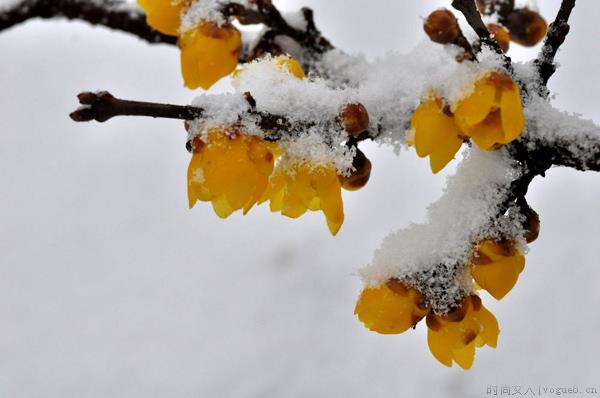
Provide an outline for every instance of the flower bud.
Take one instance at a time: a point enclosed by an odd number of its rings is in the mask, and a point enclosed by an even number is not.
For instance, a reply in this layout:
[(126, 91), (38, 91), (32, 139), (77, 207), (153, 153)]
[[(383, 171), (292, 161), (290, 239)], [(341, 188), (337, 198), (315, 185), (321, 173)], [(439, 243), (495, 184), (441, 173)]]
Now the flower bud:
[(446, 9), (440, 9), (431, 13), (427, 18), (424, 24), (424, 30), (432, 41), (442, 44), (448, 44), (456, 42), (461, 34), (460, 28), (457, 20), (453, 13)]
[(528, 244), (534, 241), (538, 238), (540, 230), (540, 219), (538, 213), (533, 210), (533, 209), (529, 207), (525, 210), (524, 214), (526, 218), (523, 224), (524, 231), (524, 237)]
[(478, 11), (482, 14), (487, 14), (492, 7), (492, 6), (494, 2), (493, 0), (476, 0), (476, 4)]
[(548, 28), (547, 23), (543, 17), (538, 13), (527, 8), (522, 8), (511, 11), (506, 18), (506, 25), (510, 32), (510, 38), (512, 41), (524, 46), (533, 46), (540, 42), (545, 36)]
[(488, 30), (497, 42), (505, 54), (508, 51), (510, 42), (510, 36), (508, 31), (503, 27), (499, 25), (495, 24), (488, 24), (487, 27)]
[(351, 103), (345, 105), (341, 111), (339, 117), (340, 123), (345, 131), (352, 137), (357, 137), (369, 127), (369, 117), (368, 112), (362, 104), (358, 103)]
[(353, 166), (355, 170), (348, 177), (344, 176), (338, 176), (343, 188), (350, 191), (354, 191), (359, 189), (366, 185), (369, 180), (372, 166), (370, 161), (361, 150), (357, 148), (356, 151), (357, 151), (353, 161)]

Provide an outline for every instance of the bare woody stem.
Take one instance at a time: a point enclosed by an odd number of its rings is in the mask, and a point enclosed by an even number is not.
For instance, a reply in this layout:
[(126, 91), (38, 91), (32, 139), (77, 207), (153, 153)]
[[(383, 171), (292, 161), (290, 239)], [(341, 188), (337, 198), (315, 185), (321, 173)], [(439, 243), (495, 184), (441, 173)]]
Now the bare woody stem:
[[(46, 19), (57, 18), (62, 18), (85, 21), (93, 25), (100, 25), (136, 36), (150, 43), (177, 44), (177, 37), (165, 35), (153, 29), (146, 24), (146, 17), (142, 10), (130, 4), (124, 0), (107, 0), (101, 1), (79, 0), (22, 0), (6, 10), (0, 12), (0, 32), (31, 19), (38, 18)], [(323, 37), (315, 25), (312, 10), (305, 8), (301, 9), (306, 21), (306, 30), (297, 29), (288, 24), (270, 0), (256, 0), (257, 10), (245, 7), (239, 3), (231, 2), (224, 5), (222, 11), (224, 15), (237, 17), (242, 24), (263, 24), (270, 29), (268, 37), (272, 40), (279, 35), (284, 35), (292, 38), (311, 53), (320, 54), (334, 48), (328, 40)]]
[(293, 39), (304, 47), (316, 53), (322, 53), (335, 48), (328, 40), (322, 36), (320, 31), (315, 27), (313, 11), (309, 8), (305, 7), (301, 9), (306, 23), (306, 29), (302, 30), (292, 27), (283, 17), (277, 8), (272, 4), (271, 0), (256, 0), (257, 11), (245, 8), (243, 5), (235, 2), (230, 2), (223, 7), (223, 14), (229, 16), (236, 16), (242, 24), (254, 24), (261, 23), (268, 27), (274, 36), (279, 35), (284, 35)]
[(70, 114), (71, 119), (77, 122), (92, 121), (104, 122), (116, 116), (144, 116), (158, 118), (166, 118), (186, 120), (192, 120), (201, 116), (203, 111), (202, 109), (194, 107), (136, 101), (124, 100), (115, 97), (106, 91), (96, 93), (84, 92), (79, 94), (78, 98), (82, 106)]
[(550, 24), (548, 33), (536, 62), (538, 69), (541, 83), (544, 87), (556, 70), (554, 59), (560, 47), (564, 42), (569, 32), (570, 28), (568, 21), (572, 11), (575, 6), (576, 0), (562, 0), (562, 2), (554, 22)]
[[(77, 95), (81, 106), (69, 115), (71, 119), (77, 122), (84, 122), (91, 121), (104, 122), (116, 116), (136, 116), (185, 120), (194, 120), (202, 117), (204, 110), (198, 107), (137, 101), (124, 100), (115, 97), (107, 91), (102, 91), (97, 93), (83, 92)], [(286, 117), (255, 111), (252, 99), (248, 94), (247, 99), (249, 104), (247, 114), (257, 117), (259, 127), (264, 131), (269, 133), (271, 139), (277, 139), (281, 133), (290, 131), (293, 127)], [(240, 118), (247, 115), (240, 115)]]
[(493, 38), (485, 25), (477, 8), (474, 0), (453, 0), (452, 5), (455, 9), (461, 12), (465, 17), (468, 23), (473, 29), (478, 36), (482, 44), (488, 46), (503, 57), (505, 66), (508, 70), (512, 70), (511, 59), (507, 56), (506, 56), (496, 40)]
[(46, 19), (55, 18), (62, 18), (85, 21), (93, 25), (102, 25), (109, 28), (129, 33), (142, 39), (149, 43), (162, 43), (175, 45), (178, 38), (165, 35), (153, 29), (146, 24), (145, 14), (140, 10), (129, 5), (123, 0), (92, 1), (86, 0), (23, 0), (14, 4), (14, 6), (0, 13), (0, 32), (31, 19), (38, 18)]
[[(71, 119), (77, 122), (86, 122), (91, 121), (104, 122), (118, 116), (134, 116), (188, 120), (193, 120), (203, 117), (204, 109), (197, 107), (118, 99), (105, 90), (97, 93), (83, 92), (77, 95), (81, 106), (69, 115)], [(296, 130), (309, 128), (315, 125), (312, 121), (305, 121), (294, 124), (285, 116), (263, 112), (256, 110), (256, 102), (249, 93), (245, 93), (245, 98), (248, 103), (248, 108), (246, 112), (239, 116), (239, 121), (248, 116), (253, 117), (260, 129), (264, 131), (268, 140), (278, 140), (282, 134), (288, 134)], [(352, 146), (362, 141), (373, 138), (376, 134), (368, 130), (358, 136), (349, 138), (346, 145)]]

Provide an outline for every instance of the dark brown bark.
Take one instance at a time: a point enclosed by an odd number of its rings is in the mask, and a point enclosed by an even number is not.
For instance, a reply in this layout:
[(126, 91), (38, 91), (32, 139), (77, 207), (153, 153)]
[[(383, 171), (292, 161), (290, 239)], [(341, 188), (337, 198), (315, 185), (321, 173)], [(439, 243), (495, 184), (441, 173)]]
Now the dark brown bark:
[(536, 61), (542, 85), (546, 86), (549, 80), (556, 70), (554, 59), (560, 47), (564, 42), (569, 32), (570, 28), (568, 21), (572, 11), (575, 6), (576, 0), (563, 0), (555, 20), (550, 24), (548, 32), (540, 53)]

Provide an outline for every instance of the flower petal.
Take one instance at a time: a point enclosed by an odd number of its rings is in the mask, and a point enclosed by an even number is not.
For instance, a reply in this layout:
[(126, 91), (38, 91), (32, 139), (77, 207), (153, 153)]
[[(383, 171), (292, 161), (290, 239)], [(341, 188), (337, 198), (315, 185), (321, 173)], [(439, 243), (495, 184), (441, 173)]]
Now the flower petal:
[(430, 351), (437, 360), (441, 363), (448, 367), (452, 366), (453, 359), (452, 352), (443, 331), (444, 330), (436, 331), (429, 329), (428, 330), (427, 340)]
[(486, 150), (491, 150), (496, 149), (496, 146), (504, 140), (503, 128), (502, 127), (500, 112), (498, 109), (490, 113), (482, 122), (474, 126), (468, 127), (467, 133), (480, 148)]
[(242, 45), (240, 32), (232, 26), (219, 27), (211, 23), (204, 23), (200, 27), (186, 31), (180, 38), (179, 43), (181, 50), (181, 68), (185, 86), (193, 89), (199, 87), (207, 89), (220, 79), (233, 71), (237, 65), (239, 53)]
[(496, 92), (496, 87), (488, 83), (487, 80), (481, 80), (475, 83), (475, 89), (470, 95), (459, 101), (454, 112), (455, 118), (459, 119), (467, 125), (470, 126), (476, 125), (484, 120), (490, 112), (495, 100)]
[(415, 148), (419, 157), (424, 157), (428, 155), (440, 145), (440, 141), (444, 141), (449, 134), (455, 134), (458, 130), (452, 118), (446, 115), (441, 111), (437, 102), (435, 99), (429, 99), (419, 105), (414, 114), (411, 123), (411, 129), (414, 130), (414, 140)]
[(359, 320), (369, 329), (382, 334), (398, 334), (408, 330), (414, 324), (413, 313), (415, 306), (413, 299), (410, 295), (402, 295), (397, 293), (390, 289), (388, 285), (385, 283), (375, 288), (364, 288), (356, 305), (354, 313), (358, 316)]
[(146, 18), (147, 24), (161, 33), (172, 36), (178, 36), (178, 32), (181, 19), (181, 14), (185, 5), (183, 1), (163, 0), (138, 0), (139, 7), (143, 9), (146, 14)]
[(435, 144), (436, 146), (430, 154), (430, 166), (433, 173), (436, 174), (446, 166), (454, 157), (462, 145), (463, 141), (458, 135), (458, 128), (454, 125), (453, 130), (447, 131), (444, 135), (439, 137), (439, 141)]
[(452, 350), (452, 352), (455, 362), (462, 368), (466, 370), (471, 368), (474, 361), (475, 355), (475, 340), (464, 346), (464, 347)]
[(525, 117), (523, 112), (521, 99), (519, 91), (515, 83), (513, 89), (503, 89), (502, 92), (501, 102), (500, 106), (501, 110), (502, 126), (504, 131), (504, 135), (502, 143), (508, 143), (519, 137), (525, 126)]
[(482, 305), (477, 313), (476, 317), (482, 326), (482, 330), (479, 336), (483, 339), (484, 343), (493, 348), (497, 347), (497, 343), (499, 332), (499, 327), (498, 322), (494, 315)]

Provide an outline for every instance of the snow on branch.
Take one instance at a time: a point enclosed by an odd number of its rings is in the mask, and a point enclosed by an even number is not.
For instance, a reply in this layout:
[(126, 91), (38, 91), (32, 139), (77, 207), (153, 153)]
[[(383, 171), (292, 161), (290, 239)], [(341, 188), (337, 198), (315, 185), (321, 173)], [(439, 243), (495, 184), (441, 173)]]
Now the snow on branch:
[(473, 289), (472, 281), (464, 264), (468, 264), (474, 245), (484, 239), (518, 242), (522, 252), (526, 252), (525, 227), (527, 207), (525, 197), (529, 185), (536, 176), (542, 175), (553, 166), (562, 166), (582, 170), (600, 171), (600, 126), (574, 115), (554, 109), (545, 99), (538, 97), (526, 107), (527, 123), (526, 132), (521, 139), (494, 153), (485, 152), (473, 147), (468, 150), (455, 175), (449, 177), (447, 185), (441, 198), (429, 206), (426, 223), (410, 225), (389, 235), (376, 252), (371, 263), (360, 272), (367, 286), (378, 286), (392, 278), (401, 280), (423, 292), (434, 311), (444, 313), (453, 308), (458, 301)]
[[(202, 93), (187, 106), (117, 99), (108, 92), (83, 92), (78, 96), (81, 106), (69, 116), (74, 120), (103, 122), (117, 116), (144, 116), (185, 120), (187, 149), (193, 153), (188, 172), (188, 196), (190, 208), (199, 201), (211, 202), (216, 214), (224, 218), (241, 209), (245, 215), (254, 205), (269, 201), (271, 210), (296, 219), (308, 210), (324, 212), (330, 233), (337, 234), (344, 220), (341, 188), (351, 191), (362, 188), (369, 180), (372, 164), (357, 145), (367, 139), (399, 149), (413, 146), (418, 157), (428, 157), (433, 174), (438, 172), (465, 148), (455, 175), (450, 176), (442, 196), (428, 207), (426, 223), (410, 225), (389, 235), (361, 273), (366, 286), (357, 305), (357, 316), (369, 329), (385, 333), (402, 333), (426, 317), (430, 347), (436, 358), (449, 367), (454, 359), (463, 368), (471, 367), (475, 344), (496, 346), (498, 323), (482, 306), (476, 292), (479, 286), (498, 300), (511, 290), (524, 267), (527, 245), (539, 235), (539, 215), (527, 205), (526, 196), (530, 183), (554, 166), (600, 171), (600, 127), (576, 115), (557, 110), (551, 104), (546, 83), (555, 71), (554, 59), (569, 30), (568, 20), (576, 0), (563, 0), (555, 21), (551, 24), (538, 59), (525, 63), (514, 62), (506, 54), (510, 42), (531, 46), (541, 42), (548, 26), (542, 15), (526, 7), (516, 8), (513, 0), (452, 0), (452, 6), (462, 13), (479, 38), (469, 43), (452, 11), (441, 9), (430, 13), (423, 26), (432, 42), (420, 44), (409, 54), (390, 53), (371, 62), (335, 49), (315, 26), (312, 11), (306, 7), (294, 15), (282, 15), (270, 0), (200, 0), (142, 4), (148, 15), (120, 0), (99, 1), (65, 0), (24, 0), (0, 11), (0, 30), (35, 17), (80, 19), (130, 32), (148, 41), (176, 44), (181, 48), (182, 73), (186, 87), (207, 89), (220, 79), (230, 75), (233, 91), (225, 94)], [(265, 25), (258, 38), (244, 44), (238, 23)], [(499, 23), (486, 25), (480, 13)], [(146, 26), (146, 20), (169, 37)]]

